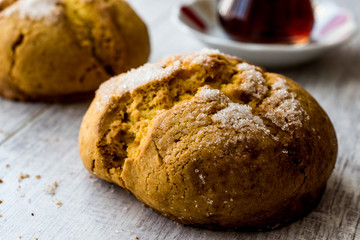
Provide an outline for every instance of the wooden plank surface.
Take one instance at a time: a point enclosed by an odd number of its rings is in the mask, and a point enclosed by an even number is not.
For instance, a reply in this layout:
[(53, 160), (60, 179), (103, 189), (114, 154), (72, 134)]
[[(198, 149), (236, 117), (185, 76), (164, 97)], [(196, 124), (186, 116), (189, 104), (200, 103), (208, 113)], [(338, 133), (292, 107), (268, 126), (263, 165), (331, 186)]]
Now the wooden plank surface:
[[(181, 226), (163, 217), (146, 207), (121, 188), (95, 178), (90, 178), (90, 174), (83, 167), (79, 156), (77, 142), (78, 131), (82, 117), (88, 106), (89, 102), (70, 104), (21, 103), (0, 99), (0, 177), (3, 181), (0, 185), (0, 215), (0, 239), (44, 239), (137, 239), (214, 239), (343, 239), (360, 240), (360, 45), (360, 38), (358, 34), (348, 45), (325, 56), (314, 62), (289, 69), (275, 70), (296, 80), (312, 94), (324, 108), (332, 120), (337, 133), (339, 144), (339, 152), (336, 167), (328, 183), (326, 191), (318, 208), (305, 218), (288, 226), (274, 231), (257, 233), (227, 232), (215, 232), (197, 228)], [(195, 51), (205, 47), (201, 43), (179, 32), (170, 21), (171, 7), (181, 1), (153, 0), (130, 0), (133, 6), (149, 26), (152, 43), (152, 53), (150, 61), (155, 61), (165, 55)], [(356, 0), (337, 0), (338, 4), (351, 9), (356, 14), (360, 14), (360, 2)]]

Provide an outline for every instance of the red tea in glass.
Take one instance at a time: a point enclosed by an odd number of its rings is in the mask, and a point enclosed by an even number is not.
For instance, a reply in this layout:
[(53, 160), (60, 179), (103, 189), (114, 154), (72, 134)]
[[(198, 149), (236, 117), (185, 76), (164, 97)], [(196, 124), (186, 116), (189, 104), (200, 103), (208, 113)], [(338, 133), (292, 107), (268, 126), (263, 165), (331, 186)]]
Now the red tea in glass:
[(220, 21), (225, 31), (233, 38), (240, 41), (259, 43), (304, 43), (308, 42), (314, 22), (313, 12), (310, 0), (220, 0), (218, 4), (218, 13)]

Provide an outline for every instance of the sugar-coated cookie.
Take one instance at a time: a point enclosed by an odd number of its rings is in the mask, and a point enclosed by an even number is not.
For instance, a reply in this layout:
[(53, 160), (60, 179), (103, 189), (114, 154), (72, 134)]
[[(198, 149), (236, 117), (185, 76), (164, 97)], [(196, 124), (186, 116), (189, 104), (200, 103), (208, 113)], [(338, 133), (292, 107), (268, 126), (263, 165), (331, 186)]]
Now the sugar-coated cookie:
[(125, 0), (4, 0), (0, 4), (0, 95), (7, 98), (25, 101), (39, 100), (46, 101), (70, 101), (90, 97), (102, 82), (113, 76), (143, 64), (147, 61), (150, 49), (147, 28)]
[(281, 75), (267, 72), (238, 58), (226, 55), (214, 50), (204, 50), (199, 52), (169, 57), (153, 64), (147, 64), (139, 68), (112, 78), (101, 85), (82, 122), (79, 139), (80, 153), (85, 166), (94, 175), (120, 186), (134, 194), (138, 199), (158, 212), (180, 223), (210, 228), (269, 229), (289, 223), (303, 217), (316, 207), (335, 164), (337, 153), (337, 141), (334, 129), (327, 115), (312, 96), (295, 82)]

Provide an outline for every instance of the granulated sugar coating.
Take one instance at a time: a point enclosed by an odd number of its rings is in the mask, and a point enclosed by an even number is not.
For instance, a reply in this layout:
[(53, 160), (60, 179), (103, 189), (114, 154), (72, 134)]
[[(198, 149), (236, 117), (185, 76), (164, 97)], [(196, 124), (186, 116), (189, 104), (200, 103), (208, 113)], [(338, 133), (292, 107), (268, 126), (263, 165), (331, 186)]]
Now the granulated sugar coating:
[(213, 89), (208, 86), (206, 86), (201, 88), (200, 88), (199, 92), (196, 96), (195, 94), (196, 100), (194, 101), (201, 103), (201, 102), (205, 103), (206, 102), (217, 101), (222, 103), (226, 103), (230, 102), (230, 99), (224, 95), (221, 91), (217, 89)]
[(270, 229), (298, 220), (316, 207), (336, 160), (336, 139), (333, 127), (326, 114), (312, 97), (296, 83), (278, 74), (267, 72), (238, 58), (207, 49), (199, 52), (169, 57), (113, 78), (101, 86), (83, 120), (79, 136), (80, 153), (86, 168), (96, 176), (118, 185), (131, 192), (141, 201), (167, 217), (180, 223), (211, 228), (234, 228), (251, 230)]
[(2, 12), (5, 16), (9, 16), (17, 13), (21, 19), (28, 18), (36, 21), (40, 20), (44, 20), (45, 23), (52, 24), (56, 22), (60, 13), (60, 8), (56, 5), (62, 1), (60, 0), (18, 0), (18, 1), (6, 9)]
[(133, 69), (126, 73), (119, 76), (114, 77), (110, 79), (101, 85), (97, 92), (97, 94), (102, 96), (101, 101), (97, 103), (98, 111), (103, 110), (103, 107), (109, 104), (110, 99), (114, 96), (118, 96), (126, 92), (131, 92), (142, 85), (146, 84), (150, 82), (157, 81), (170, 76), (179, 68), (180, 64), (179, 62), (175, 62), (173, 65), (166, 67), (159, 64), (150, 64), (148, 63), (137, 69)]
[(269, 131), (265, 126), (262, 120), (259, 116), (255, 116), (252, 112), (252, 108), (248, 105), (231, 102), (231, 100), (218, 90), (210, 88), (206, 86), (199, 89), (199, 93), (195, 95), (196, 102), (207, 102), (218, 101), (220, 106), (226, 106), (210, 117), (214, 123), (219, 123), (221, 128), (233, 128), (236, 132), (247, 131), (257, 131), (261, 130), (269, 133)]
[(242, 71), (240, 77), (244, 78), (245, 79), (239, 88), (242, 91), (255, 97), (259, 99), (263, 98), (267, 91), (267, 87), (265, 85), (266, 82), (260, 71), (257, 71), (255, 66), (247, 63), (243, 63), (236, 65), (237, 70)]
[(219, 122), (221, 127), (226, 128), (233, 128), (236, 132), (240, 132), (244, 130), (247, 131), (251, 131), (256, 132), (260, 130), (269, 133), (269, 130), (265, 126), (261, 118), (252, 114), (252, 110), (249, 106), (241, 104), (235, 103), (229, 103), (227, 108), (221, 110), (212, 116), (212, 120), (215, 122)]
[(285, 131), (294, 131), (294, 128), (302, 127), (302, 122), (305, 120), (309, 120), (309, 117), (305, 110), (302, 108), (300, 102), (296, 98), (296, 94), (290, 91), (289, 86), (285, 79), (278, 77), (276, 82), (271, 85), (272, 93), (269, 97), (264, 100), (264, 103), (267, 104), (268, 111), (266, 112), (264, 116), (271, 120), (274, 124), (280, 128)]

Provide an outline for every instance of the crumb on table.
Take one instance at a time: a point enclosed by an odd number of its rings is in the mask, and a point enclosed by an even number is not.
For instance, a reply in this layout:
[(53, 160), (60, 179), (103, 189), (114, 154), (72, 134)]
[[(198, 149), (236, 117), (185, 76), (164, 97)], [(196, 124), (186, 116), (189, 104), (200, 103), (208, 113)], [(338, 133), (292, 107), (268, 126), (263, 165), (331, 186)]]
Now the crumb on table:
[(3, 181), (4, 180), (0, 179), (0, 183), (3, 183)]
[(52, 185), (48, 185), (48, 186), (45, 190), (46, 192), (52, 195), (55, 195), (57, 187), (58, 187), (58, 183), (55, 181)]
[(26, 178), (29, 178), (31, 176), (29, 174), (25, 174), (21, 172), (19, 178), (19, 182)]
[(40, 179), (42, 177), (40, 175), (36, 175), (35, 177), (36, 179)]
[(10, 166), (10, 164), (6, 164), (6, 168), (9, 168)]
[(60, 201), (59, 200), (56, 204), (56, 205), (61, 206), (64, 204)]

